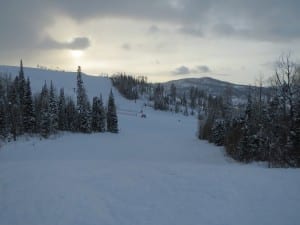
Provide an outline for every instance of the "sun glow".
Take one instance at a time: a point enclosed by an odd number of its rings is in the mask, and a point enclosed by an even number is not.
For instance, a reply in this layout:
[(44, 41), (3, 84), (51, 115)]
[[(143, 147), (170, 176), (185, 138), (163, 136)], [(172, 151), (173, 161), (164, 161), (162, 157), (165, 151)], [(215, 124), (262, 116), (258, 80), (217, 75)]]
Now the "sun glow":
[(80, 58), (83, 54), (83, 51), (79, 50), (71, 50), (71, 52), (70, 52), (72, 57), (76, 59)]

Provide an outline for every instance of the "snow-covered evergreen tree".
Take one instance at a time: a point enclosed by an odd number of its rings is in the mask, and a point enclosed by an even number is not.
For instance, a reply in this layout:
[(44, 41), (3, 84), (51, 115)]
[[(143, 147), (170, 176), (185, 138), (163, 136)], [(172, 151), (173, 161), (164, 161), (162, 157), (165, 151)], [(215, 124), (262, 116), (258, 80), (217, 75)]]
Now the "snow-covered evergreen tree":
[(58, 129), (61, 130), (65, 130), (67, 129), (66, 125), (67, 121), (67, 117), (68, 115), (66, 113), (66, 101), (65, 97), (64, 90), (65, 89), (61, 88), (60, 91), (58, 103)]
[(33, 102), (31, 89), (30, 82), (29, 78), (27, 78), (26, 84), (24, 92), (23, 113), (23, 119), (24, 131), (27, 133), (33, 133), (35, 125), (35, 119), (33, 106)]
[(103, 106), (102, 96), (101, 94), (99, 99), (99, 97), (95, 97), (93, 98), (92, 111), (92, 131), (99, 132), (104, 132), (105, 130), (105, 110)]
[(100, 101), (98, 97), (94, 97), (93, 99), (92, 106), (92, 131), (97, 132), (99, 131), (100, 127), (100, 113), (99, 104), (100, 106), (99, 101)]
[(75, 103), (72, 98), (68, 97), (67, 99), (66, 97), (66, 113), (67, 117), (66, 122), (66, 130), (76, 132), (74, 131), (78, 131), (78, 126), (77, 122), (78, 116), (78, 112), (77, 112)]
[(20, 134), (23, 134), (25, 130), (24, 126), (24, 122), (25, 122), (23, 117), (24, 117), (25, 99), (24, 100), (25, 96), (26, 82), (24, 74), (23, 65), (22, 59), (20, 62), (20, 67), (18, 79), (17, 87), (17, 93), (19, 97), (19, 104), (20, 113), (19, 111), (20, 121), (19, 127), (18, 129)]
[(100, 95), (99, 102), (99, 109), (100, 113), (99, 118), (100, 122), (99, 120), (99, 131), (101, 132), (105, 132), (106, 122), (106, 113), (103, 102), (102, 95)]
[(91, 110), (90, 103), (89, 103), (85, 88), (83, 83), (81, 69), (79, 65), (77, 72), (77, 108), (78, 116), (77, 123), (78, 123), (77, 127), (79, 131), (84, 132), (90, 132), (91, 130)]
[(219, 119), (215, 121), (213, 126), (212, 128), (212, 132), (210, 141), (217, 145), (217, 146), (221, 146), (224, 145), (225, 140), (225, 136), (226, 130), (225, 121), (223, 119)]
[(40, 133), (42, 137), (47, 138), (50, 134), (51, 130), (50, 127), (51, 123), (50, 116), (49, 97), (49, 91), (46, 82), (45, 83), (42, 89), (40, 96), (41, 111), (40, 112)]
[(57, 97), (55, 91), (55, 89), (53, 85), (52, 80), (50, 84), (49, 101), (49, 108), (50, 126), (50, 133), (52, 134), (57, 132), (58, 128), (58, 108)]
[(4, 80), (0, 78), (0, 139), (4, 139), (7, 137), (8, 133), (7, 126), (8, 126), (7, 121), (7, 101), (6, 96), (5, 85)]
[(107, 117), (106, 115), (107, 121), (107, 131), (110, 132), (114, 133), (118, 133), (119, 129), (118, 128), (118, 120), (117, 116), (116, 107), (114, 100), (114, 97), (111, 89), (108, 102), (107, 111)]
[(8, 97), (8, 119), (9, 131), (12, 136), (15, 141), (18, 135), (20, 134), (20, 130), (22, 121), (21, 120), (20, 101), (18, 93), (18, 77), (16, 77), (13, 83), (9, 86)]

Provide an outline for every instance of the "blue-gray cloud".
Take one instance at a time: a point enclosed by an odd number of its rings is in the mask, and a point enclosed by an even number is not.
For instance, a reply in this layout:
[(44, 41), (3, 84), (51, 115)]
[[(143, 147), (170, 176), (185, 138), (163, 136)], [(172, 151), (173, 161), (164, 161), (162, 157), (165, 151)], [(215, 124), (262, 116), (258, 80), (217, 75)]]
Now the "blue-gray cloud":
[(153, 25), (149, 27), (148, 32), (152, 34), (154, 34), (160, 32), (160, 28), (158, 26), (154, 25)]
[(187, 75), (191, 73), (191, 72), (189, 68), (183, 65), (184, 66), (181, 66), (175, 69), (172, 73), (175, 75)]
[(207, 73), (211, 73), (213, 71), (208, 67), (210, 66), (204, 65), (200, 65), (194, 68), (190, 68), (184, 65), (181, 66), (177, 68), (173, 71), (172, 72), (173, 75), (194, 75)]
[[(0, 13), (0, 38), (0, 50), (10, 49), (29, 48), (39, 47), (35, 44), (40, 42), (41, 34), (45, 28), (51, 25), (57, 14), (66, 15), (79, 22), (96, 18), (124, 18), (150, 21), (155, 24), (164, 23), (173, 24), (175, 28), (181, 27), (178, 31), (182, 33), (201, 37), (209, 34), (215, 37), (222, 37), (227, 36), (247, 39), (269, 41), (283, 41), (288, 42), (292, 40), (300, 40), (300, 25), (299, 27), (300, 15), (299, 11), (300, 5), (300, 0), (254, 0), (250, 1), (246, 0), (230, 0), (226, 1), (210, 0), (179, 0), (175, 1), (165, 0), (155, 0), (151, 1), (145, 0), (109, 0), (91, 0), (87, 1), (77, 0), (27, 0), (25, 1), (13, 0), (1, 2)], [(150, 30), (155, 33), (158, 27), (153, 26)]]
[(122, 44), (121, 48), (124, 50), (128, 51), (132, 49), (131, 45), (129, 43), (126, 43)]
[(204, 34), (201, 28), (198, 27), (184, 26), (180, 28), (179, 27), (179, 32), (184, 33), (182, 34), (187, 34), (195, 36), (202, 37), (204, 36)]
[(196, 72), (204, 73), (208, 73), (212, 71), (211, 70), (207, 65), (201, 65), (196, 68)]
[(89, 38), (85, 37), (77, 37), (72, 40), (73, 41), (65, 42), (60, 42), (53, 39), (49, 37), (48, 37), (41, 43), (41, 47), (49, 49), (65, 49), (78, 50), (82, 50), (86, 49), (91, 46)]

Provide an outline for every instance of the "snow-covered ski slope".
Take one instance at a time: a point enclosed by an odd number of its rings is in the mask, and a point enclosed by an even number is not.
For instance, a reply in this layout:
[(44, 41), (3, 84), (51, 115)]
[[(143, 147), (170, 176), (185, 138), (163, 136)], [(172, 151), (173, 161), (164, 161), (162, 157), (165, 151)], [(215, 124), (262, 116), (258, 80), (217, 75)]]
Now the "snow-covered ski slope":
[[(104, 225), (252, 225), (256, 224), (267, 225), (298, 225), (300, 220), (300, 169), (269, 169), (264, 165), (254, 164), (246, 165), (235, 162), (225, 156), (222, 148), (211, 145), (196, 138), (196, 118), (155, 111), (145, 107), (146, 119), (124, 113), (119, 114), (120, 134), (79, 134), (65, 133), (47, 140), (22, 137), (20, 141), (4, 144), (0, 150), (0, 225)], [(142, 104), (127, 101), (115, 93), (116, 99), (120, 108), (139, 110)], [(111, 87), (109, 80), (101, 78), (97, 86), (109, 91)], [(87, 76), (83, 79), (89, 94), (93, 93), (93, 87), (98, 81), (92, 82), (90, 87)], [(65, 77), (61, 75), (56, 77), (55, 84), (65, 85)], [(73, 86), (75, 81), (69, 79)], [(55, 76), (49, 72), (51, 78)]]
[[(54, 87), (56, 87), (58, 94), (60, 88), (64, 88), (65, 94), (66, 96), (70, 96), (76, 98), (76, 79), (77, 73), (75, 69), (74, 72), (65, 72), (61, 71), (47, 70), (35, 68), (30, 68), (24, 67), (24, 71), (25, 77), (29, 77), (30, 79), (32, 91), (33, 93), (40, 92), (45, 82), (46, 82), (49, 88), (51, 80), (53, 83)], [(106, 102), (108, 98), (109, 93), (112, 88), (117, 100), (117, 107), (124, 105), (131, 109), (133, 103), (121, 97), (119, 93), (112, 87), (111, 81), (108, 77), (100, 76), (91, 76), (84, 74), (84, 70), (81, 72), (83, 73), (82, 77), (86, 91), (91, 101), (94, 96), (99, 96), (102, 94), (104, 102)], [(0, 73), (3, 75), (10, 75), (14, 77), (19, 73), (19, 67), (11, 66), (0, 66)]]

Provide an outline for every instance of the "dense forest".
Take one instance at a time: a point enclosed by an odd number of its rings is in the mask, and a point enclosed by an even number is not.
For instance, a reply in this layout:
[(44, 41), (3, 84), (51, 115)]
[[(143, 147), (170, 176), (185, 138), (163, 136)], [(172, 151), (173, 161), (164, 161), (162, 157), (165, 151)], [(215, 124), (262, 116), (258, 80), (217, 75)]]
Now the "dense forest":
[(247, 102), (243, 110), (237, 109), (226, 95), (222, 98), (214, 98), (214, 104), (208, 107), (207, 113), (200, 115), (199, 122), (199, 139), (205, 139), (220, 146), (224, 145), (227, 152), (230, 156), (239, 161), (245, 162), (258, 161), (264, 161), (268, 162), (270, 167), (300, 167), (300, 71), (296, 64), (292, 62), (289, 56), (281, 58), (277, 65), (274, 77), (272, 78), (270, 90), (268, 96), (262, 96), (261, 86), (254, 89), (249, 89), (249, 93)]
[(27, 134), (31, 135), (36, 134), (40, 135), (45, 138), (60, 131), (85, 132), (83, 133), (98, 132), (104, 132), (106, 131), (116, 133), (118, 132), (118, 121), (113, 94), (111, 90), (109, 97), (108, 104), (105, 108), (101, 94), (94, 97), (91, 105), (87, 96), (82, 77), (81, 68), (78, 66), (77, 75), (77, 86), (76, 91), (77, 101), (64, 94), (64, 88), (60, 89), (58, 94), (52, 82), (48, 84), (45, 82), (40, 92), (35, 94), (32, 94), (29, 78), (25, 78), (22, 61), (21, 60), (19, 74), (13, 80), (11, 76), (5, 74), (1, 74), (0, 79), (0, 138), (3, 140), (16, 140), (19, 135)]

